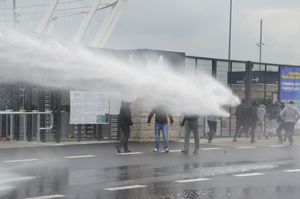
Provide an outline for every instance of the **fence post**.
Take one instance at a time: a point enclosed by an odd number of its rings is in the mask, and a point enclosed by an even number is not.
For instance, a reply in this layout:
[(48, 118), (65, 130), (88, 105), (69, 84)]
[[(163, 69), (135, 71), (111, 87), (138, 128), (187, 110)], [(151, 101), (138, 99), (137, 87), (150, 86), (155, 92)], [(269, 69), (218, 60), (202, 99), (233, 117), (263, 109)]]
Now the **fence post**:
[(252, 73), (253, 63), (249, 61), (247, 61), (246, 66), (245, 84), (245, 100), (247, 105), (252, 105)]

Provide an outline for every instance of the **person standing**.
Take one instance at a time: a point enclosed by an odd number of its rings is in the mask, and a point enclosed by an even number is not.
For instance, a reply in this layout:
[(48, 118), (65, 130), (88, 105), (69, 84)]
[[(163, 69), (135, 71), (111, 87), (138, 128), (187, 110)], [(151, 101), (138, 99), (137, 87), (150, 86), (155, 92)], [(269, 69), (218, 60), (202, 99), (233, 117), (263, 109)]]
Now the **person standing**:
[(168, 130), (168, 116), (170, 120), (171, 125), (173, 123), (173, 119), (171, 114), (169, 114), (165, 107), (161, 106), (155, 106), (151, 111), (148, 117), (148, 120), (147, 122), (149, 125), (154, 114), (155, 116), (155, 146), (153, 150), (154, 152), (158, 152), (160, 148), (160, 132), (162, 131), (163, 136), (163, 140), (164, 150), (167, 154), (169, 151)]
[(259, 132), (258, 137), (259, 140), (263, 134), (264, 136), (265, 132), (265, 118), (266, 108), (264, 104), (260, 104), (257, 109), (258, 125), (259, 129), (258, 134)]
[[(280, 116), (279, 114), (277, 121), (278, 125), (277, 132), (278, 141), (277, 144), (283, 144), (283, 141), (282, 130), (284, 130), (284, 122)], [(280, 111), (281, 109), (280, 113), (285, 107), (285, 104), (282, 102), (280, 102)], [(286, 139), (286, 134), (285, 136), (285, 141)]]
[(133, 124), (131, 114), (130, 103), (128, 102), (122, 102), (121, 105), (118, 122), (119, 124), (120, 129), (123, 135), (119, 144), (115, 146), (117, 150), (118, 153), (121, 153), (121, 148), (124, 147), (124, 151), (125, 153), (130, 152), (128, 148), (128, 140), (130, 136), (130, 126), (134, 125)]
[(193, 131), (194, 139), (194, 154), (199, 154), (199, 141), (198, 124), (198, 120), (199, 116), (197, 115), (187, 115), (185, 116), (184, 116), (181, 126), (185, 126), (185, 133), (184, 146), (184, 150), (181, 151), (182, 153), (187, 154), (189, 153), (189, 147), (190, 135), (191, 131)]
[(284, 128), (289, 142), (290, 146), (293, 145), (293, 141), (294, 127), (296, 123), (299, 119), (300, 118), (300, 114), (298, 108), (295, 106), (293, 101), (290, 101), (288, 105), (281, 111), (280, 116), (284, 122)]
[(245, 131), (246, 110), (246, 106), (244, 102), (242, 102), (236, 109), (236, 114), (235, 112), (236, 118), (236, 127), (234, 136), (233, 141), (236, 142), (237, 137), (241, 135), (241, 131)]
[(277, 102), (273, 104), (271, 104), (269, 112), (269, 116), (270, 120), (269, 125), (267, 132), (268, 135), (270, 136), (274, 136), (276, 134), (277, 126), (277, 122), (280, 112), (280, 107), (278, 102)]
[(209, 129), (208, 136), (208, 143), (211, 143), (214, 136), (215, 136), (217, 128), (217, 125), (218, 117), (213, 115), (211, 115), (207, 117), (207, 121)]
[(249, 142), (254, 143), (255, 141), (255, 132), (258, 119), (257, 114), (257, 109), (255, 101), (253, 105), (249, 105), (246, 110), (246, 114), (247, 116), (245, 124), (247, 126), (245, 127), (247, 134), (249, 130), (250, 127), (251, 131), (251, 141)]

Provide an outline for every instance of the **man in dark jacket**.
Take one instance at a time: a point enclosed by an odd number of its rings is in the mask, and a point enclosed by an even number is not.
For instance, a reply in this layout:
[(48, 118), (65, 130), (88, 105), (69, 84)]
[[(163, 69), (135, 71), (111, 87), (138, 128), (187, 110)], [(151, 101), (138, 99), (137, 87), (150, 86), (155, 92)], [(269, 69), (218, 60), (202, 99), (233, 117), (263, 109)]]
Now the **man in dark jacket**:
[(168, 130), (168, 116), (172, 125), (173, 121), (173, 119), (171, 115), (168, 112), (165, 107), (161, 106), (157, 106), (153, 108), (148, 117), (148, 124), (151, 123), (151, 118), (152, 120), (153, 115), (155, 115), (155, 147), (153, 151), (156, 152), (160, 151), (159, 150), (160, 140), (160, 131), (162, 131), (164, 144), (164, 150), (167, 154), (169, 151)]
[(247, 118), (244, 119), (246, 119), (245, 126), (246, 132), (250, 131), (249, 130), (250, 127), (251, 129), (251, 143), (254, 143), (255, 141), (255, 132), (258, 119), (257, 114), (257, 105), (255, 101), (252, 105), (247, 106), (246, 112)]
[(185, 115), (181, 124), (181, 126), (185, 126), (185, 135), (184, 146), (184, 150), (182, 150), (182, 153), (187, 154), (189, 153), (189, 145), (190, 135), (191, 131), (193, 131), (194, 137), (194, 154), (198, 154), (199, 152), (199, 142), (198, 125), (198, 120), (199, 116), (197, 115)]
[(246, 114), (246, 110), (247, 108), (245, 103), (243, 101), (236, 109), (236, 127), (234, 136), (233, 141), (236, 142), (237, 137), (240, 136), (241, 132), (241, 131), (245, 131), (245, 124), (246, 118), (245, 120)]
[(130, 103), (128, 102), (122, 102), (119, 115), (119, 119), (118, 121), (120, 129), (123, 134), (122, 138), (119, 144), (117, 146), (116, 144), (117, 152), (120, 153), (121, 153), (121, 148), (124, 147), (124, 152), (130, 152), (128, 149), (128, 140), (130, 136), (130, 126), (134, 125), (133, 124), (131, 114)]

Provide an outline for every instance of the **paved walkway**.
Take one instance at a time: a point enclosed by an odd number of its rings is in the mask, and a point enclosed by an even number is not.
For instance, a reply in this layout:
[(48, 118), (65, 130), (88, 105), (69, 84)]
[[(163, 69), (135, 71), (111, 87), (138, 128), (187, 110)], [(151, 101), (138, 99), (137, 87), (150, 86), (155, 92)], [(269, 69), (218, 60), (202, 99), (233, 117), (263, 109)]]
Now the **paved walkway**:
[(31, 142), (19, 141), (12, 141), (14, 142), (6, 141), (1, 141), (0, 144), (0, 149), (13, 148), (19, 148), (36, 147), (40, 147), (59, 146), (77, 145), (96, 144), (104, 144), (111, 143), (115, 143), (118, 141), (114, 141), (108, 140), (110, 141), (83, 141), (79, 142), (73, 141), (74, 142), (70, 142), (52, 143), (54, 142), (39, 143), (35, 141)]
[[(276, 147), (280, 147), (281, 145), (278, 145), (277, 142), (278, 141), (277, 137), (271, 137), (267, 139), (263, 138), (264, 139), (257, 139), (255, 143), (250, 143), (250, 138), (239, 138), (236, 143), (232, 141), (232, 138), (217, 138), (213, 139), (212, 143), (208, 144), (206, 138), (201, 138), (200, 141), (200, 145), (207, 147), (211, 146), (211, 147), (215, 146), (222, 147), (268, 147), (272, 146)], [(83, 141), (79, 142), (75, 141), (70, 142), (52, 143), (54, 142), (39, 143), (32, 141), (34, 142), (16, 141), (11, 142), (9, 141), (0, 141), (0, 149), (13, 148), (17, 148), (38, 147), (61, 146), (76, 145), (97, 144), (117, 143), (117, 141), (106, 140), (104, 141)], [(296, 145), (300, 145), (300, 136), (294, 136), (294, 140), (295, 140), (294, 144)], [(183, 143), (183, 139), (181, 139), (177, 142), (182, 143)], [(288, 142), (285, 142), (283, 145), (288, 145)], [(193, 143), (193, 139), (191, 139), (190, 142)]]
[[(278, 143), (277, 145), (278, 139), (277, 137), (271, 137), (267, 139), (264, 138), (260, 139), (256, 139), (256, 142), (254, 143), (250, 143), (250, 137), (248, 138), (243, 138), (245, 137), (239, 138), (238, 137), (237, 142), (232, 142), (233, 138), (227, 137), (229, 138), (217, 138), (213, 139), (212, 143), (210, 144), (207, 143), (207, 139), (205, 138), (200, 139), (200, 145), (203, 144), (201, 145), (205, 144), (206, 146), (210, 146), (229, 147), (261, 147), (272, 146), (277, 147), (275, 146), (280, 146)], [(296, 145), (300, 145), (300, 136), (294, 136), (294, 144)], [(282, 144), (284, 145), (288, 145), (288, 141), (287, 141)], [(183, 139), (179, 141), (183, 143)], [(193, 143), (193, 141), (191, 138), (191, 143)]]

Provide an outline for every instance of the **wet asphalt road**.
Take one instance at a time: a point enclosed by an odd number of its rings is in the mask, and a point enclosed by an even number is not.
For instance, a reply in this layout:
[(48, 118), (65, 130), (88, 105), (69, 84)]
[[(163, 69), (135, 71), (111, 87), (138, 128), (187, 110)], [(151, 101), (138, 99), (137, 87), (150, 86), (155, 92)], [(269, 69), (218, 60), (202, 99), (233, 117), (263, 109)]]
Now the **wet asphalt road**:
[[(0, 199), (47, 198), (98, 199), (178, 199), (182, 198), (191, 199), (227, 199), (231, 198), (235, 199), (266, 198), (275, 199), (279, 198), (300, 199), (300, 163), (299, 158), (300, 146), (284, 147), (245, 148), (223, 147), (218, 147), (203, 145), (199, 155), (185, 155), (176, 150), (169, 153), (152, 153), (152, 144), (137, 144), (130, 144), (131, 151), (142, 152), (138, 154), (116, 155), (113, 144), (103, 144), (47, 147), (16, 149), (0, 149), (0, 167), (1, 171), (0, 178)], [(181, 149), (182, 144), (172, 143), (172, 150)]]

